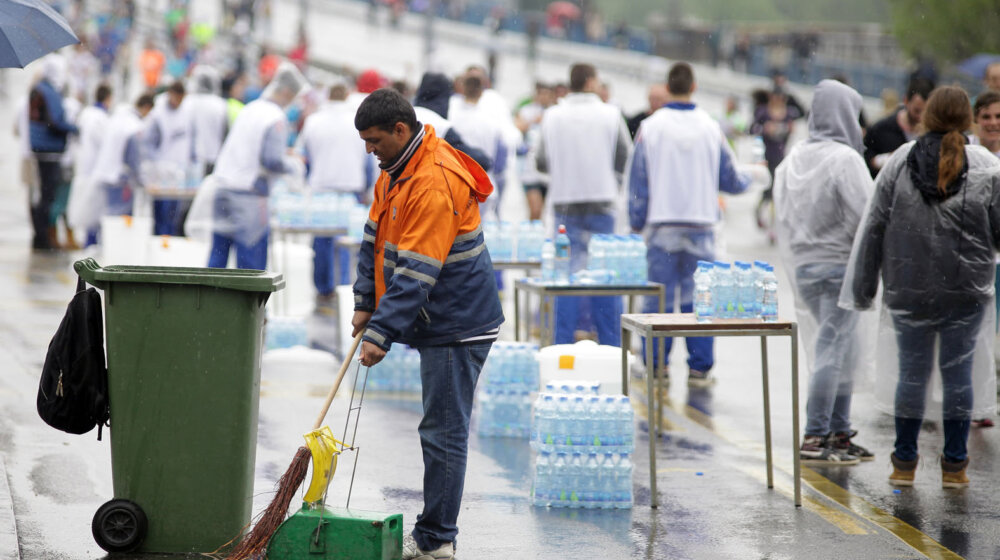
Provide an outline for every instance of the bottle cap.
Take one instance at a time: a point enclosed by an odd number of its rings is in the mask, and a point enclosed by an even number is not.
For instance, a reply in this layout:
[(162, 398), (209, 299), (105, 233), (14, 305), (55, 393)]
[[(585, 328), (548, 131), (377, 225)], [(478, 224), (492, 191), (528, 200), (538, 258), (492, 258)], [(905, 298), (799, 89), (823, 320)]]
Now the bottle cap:
[(558, 232), (561, 234), (565, 234), (567, 232), (566, 227), (565, 225), (561, 224), (560, 224), (558, 228)]

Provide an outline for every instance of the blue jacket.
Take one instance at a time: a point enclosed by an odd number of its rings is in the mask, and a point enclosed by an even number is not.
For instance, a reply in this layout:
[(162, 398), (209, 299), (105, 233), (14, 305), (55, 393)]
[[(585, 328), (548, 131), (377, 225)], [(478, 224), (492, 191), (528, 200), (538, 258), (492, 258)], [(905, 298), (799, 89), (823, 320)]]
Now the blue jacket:
[(65, 151), (68, 133), (78, 133), (77, 127), (71, 123), (67, 123), (61, 96), (48, 81), (44, 80), (35, 85), (35, 91), (41, 94), (44, 101), (44, 110), (37, 120), (31, 119), (29, 123), (29, 132), (31, 148), (34, 152), (61, 153)]

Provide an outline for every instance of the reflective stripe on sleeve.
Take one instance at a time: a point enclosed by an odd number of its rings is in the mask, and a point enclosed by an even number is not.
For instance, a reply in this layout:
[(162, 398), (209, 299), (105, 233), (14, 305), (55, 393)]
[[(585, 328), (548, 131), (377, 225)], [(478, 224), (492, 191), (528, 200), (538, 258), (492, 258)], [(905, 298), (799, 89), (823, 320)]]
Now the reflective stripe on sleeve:
[(486, 248), (485, 244), (480, 244), (480, 245), (472, 249), (458, 253), (453, 254), (448, 256), (445, 261), (445, 265), (475, 257), (483, 252)]
[(422, 282), (424, 282), (432, 286), (436, 285), (436, 279), (428, 275), (405, 267), (395, 269), (394, 273), (400, 275), (407, 276)]
[(399, 259), (406, 258), (410, 259), (433, 266), (439, 269), (442, 267), (442, 263), (438, 260), (416, 252), (404, 250), (396, 252)]

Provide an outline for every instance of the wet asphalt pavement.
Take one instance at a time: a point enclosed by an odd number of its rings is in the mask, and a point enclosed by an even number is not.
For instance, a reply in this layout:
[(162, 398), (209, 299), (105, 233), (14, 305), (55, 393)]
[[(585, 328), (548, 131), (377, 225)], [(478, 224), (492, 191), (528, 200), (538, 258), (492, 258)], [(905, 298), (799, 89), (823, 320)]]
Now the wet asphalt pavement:
[[(874, 411), (869, 394), (856, 395), (852, 412), (859, 443), (877, 453), (874, 461), (851, 467), (803, 469), (803, 506), (795, 509), (792, 498), (792, 446), (788, 342), (777, 338), (770, 343), (775, 489), (766, 488), (758, 340), (733, 338), (717, 340), (716, 386), (698, 391), (686, 387), (683, 345), (676, 345), (671, 361), (675, 379), (667, 391), (662, 432), (656, 444), (660, 508), (650, 509), (648, 454), (649, 430), (641, 383), (633, 379), (637, 418), (633, 509), (596, 511), (536, 508), (529, 503), (533, 454), (526, 441), (472, 435), (465, 496), (459, 522), (458, 557), (464, 560), (500, 560), (514, 558), (757, 559), (1000, 559), (1000, 478), (1000, 428), (973, 429), (970, 438), (970, 489), (942, 490), (936, 458), (943, 444), (939, 428), (930, 423), (921, 434), (922, 461), (915, 487), (896, 492), (887, 482), (893, 433), (892, 419)], [(17, 180), (17, 147), (5, 133), (0, 140), (0, 283), (0, 455), (7, 482), (0, 481), (0, 510), (13, 509), (13, 522), (0, 512), (0, 558), (93, 560), (107, 557), (90, 536), (91, 518), (99, 506), (112, 497), (109, 441), (98, 442), (93, 434), (72, 437), (45, 426), (35, 413), (35, 393), (45, 349), (74, 290), (73, 261), (85, 254), (31, 253), (24, 191)], [(422, 461), (416, 429), (421, 413), (417, 396), (367, 394), (357, 435), (359, 451), (351, 505), (356, 508), (402, 514), (408, 528), (421, 508)], [(261, 509), (312, 423), (333, 378), (339, 361), (328, 355), (265, 357), (262, 375), (254, 508)], [(729, 199), (729, 216), (725, 230), (727, 259), (778, 259), (752, 221), (753, 195)], [(330, 488), (328, 503), (344, 505), (354, 457), (345, 456)], [(327, 419), (335, 434), (343, 434), (348, 392), (343, 389)], [(326, 340), (336, 332), (329, 316), (316, 315), (313, 334)], [(0, 131), (10, 130), (10, 103), (0, 109)], [(780, 299), (784, 316), (793, 308), (789, 293), (784, 287)], [(158, 556), (124, 555), (113, 558), (144, 560)], [(802, 370), (803, 410), (807, 374)], [(509, 339), (512, 327), (508, 322), (502, 336)]]

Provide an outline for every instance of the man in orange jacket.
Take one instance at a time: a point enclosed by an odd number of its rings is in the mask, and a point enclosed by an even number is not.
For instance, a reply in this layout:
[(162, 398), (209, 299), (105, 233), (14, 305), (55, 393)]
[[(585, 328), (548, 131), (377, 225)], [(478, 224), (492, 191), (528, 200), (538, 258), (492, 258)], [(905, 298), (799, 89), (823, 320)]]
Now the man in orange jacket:
[(360, 251), (355, 294), (354, 334), (364, 331), (360, 360), (365, 367), (379, 363), (395, 341), (415, 347), (420, 352), (424, 415), (419, 427), (424, 463), (424, 507), (411, 534), (404, 539), (403, 560), (425, 556), (437, 559), (453, 559), (466, 467), (470, 419), (476, 382), (503, 319), (493, 269), (480, 224), (479, 206), (494, 190), (482, 167), (435, 135), (432, 125), (421, 126), (410, 103), (394, 89), (380, 89), (370, 94), (359, 107), (354, 121), (368, 152), (375, 155), (382, 171), (375, 185), (374, 198)]

